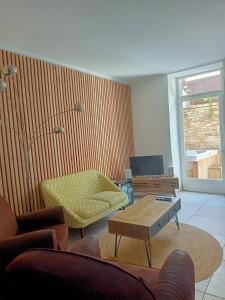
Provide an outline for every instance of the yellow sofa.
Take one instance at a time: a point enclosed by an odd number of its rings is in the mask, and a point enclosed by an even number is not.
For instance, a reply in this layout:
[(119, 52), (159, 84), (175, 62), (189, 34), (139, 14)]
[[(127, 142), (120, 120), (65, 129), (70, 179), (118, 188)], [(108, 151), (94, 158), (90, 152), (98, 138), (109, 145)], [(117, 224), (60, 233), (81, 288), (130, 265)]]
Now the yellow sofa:
[[(95, 170), (90, 170), (82, 172), (76, 173), (44, 181), (41, 184), (41, 189), (45, 204), (46, 207), (50, 207), (60, 205), (64, 205), (66, 220), (70, 227), (79, 228), (81, 229), (105, 216), (111, 212), (123, 207), (128, 203), (127, 195), (123, 192), (111, 181), (99, 172)], [(83, 237), (83, 230), (81, 230), (81, 234)]]

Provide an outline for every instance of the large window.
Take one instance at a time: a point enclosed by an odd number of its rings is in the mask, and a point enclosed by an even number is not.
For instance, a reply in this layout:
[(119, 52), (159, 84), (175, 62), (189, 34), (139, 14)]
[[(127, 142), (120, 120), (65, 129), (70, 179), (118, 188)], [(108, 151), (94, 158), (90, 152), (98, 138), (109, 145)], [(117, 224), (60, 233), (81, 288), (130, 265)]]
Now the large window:
[(177, 91), (180, 110), (181, 126), (182, 155), (185, 177), (192, 178), (201, 179), (222, 180), (221, 135), (221, 111), (220, 109), (222, 93), (222, 74), (221, 70), (213, 70), (208, 72), (191, 75), (177, 79)]

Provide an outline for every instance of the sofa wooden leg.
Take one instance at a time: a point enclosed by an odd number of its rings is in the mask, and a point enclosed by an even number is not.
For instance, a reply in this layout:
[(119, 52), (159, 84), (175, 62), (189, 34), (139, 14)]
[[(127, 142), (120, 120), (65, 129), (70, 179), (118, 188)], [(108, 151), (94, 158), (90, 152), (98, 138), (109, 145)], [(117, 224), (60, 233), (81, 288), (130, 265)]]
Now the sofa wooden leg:
[(80, 228), (80, 236), (82, 240), (84, 237), (84, 228)]

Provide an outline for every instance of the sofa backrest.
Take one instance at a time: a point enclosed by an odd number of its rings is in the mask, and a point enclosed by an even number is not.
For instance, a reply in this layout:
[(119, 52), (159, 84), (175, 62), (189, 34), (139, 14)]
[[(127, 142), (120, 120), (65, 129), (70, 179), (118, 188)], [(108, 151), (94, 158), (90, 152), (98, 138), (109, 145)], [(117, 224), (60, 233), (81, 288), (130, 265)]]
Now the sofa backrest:
[(110, 190), (117, 190), (113, 183), (112, 183), (103, 175), (99, 172), (95, 170), (89, 170), (87, 171), (71, 174), (64, 176), (43, 181), (41, 184), (41, 188), (43, 196), (45, 201), (49, 202), (54, 201), (54, 203), (48, 203), (48, 205), (53, 205), (58, 204), (65, 205), (66, 208), (66, 203), (70, 203), (75, 201), (76, 199), (80, 199), (87, 198), (92, 195), (101, 191)]
[(17, 233), (18, 228), (15, 214), (14, 213), (5, 199), (1, 196), (0, 197), (0, 240), (16, 235)]
[(92, 257), (69, 252), (50, 250), (32, 250), (22, 254), (9, 264), (3, 275), (0, 283), (3, 287), (2, 292), (11, 299), (10, 296), (16, 290), (17, 299), (29, 299), (34, 294), (36, 300), (45, 298), (47, 292), (50, 294), (52, 299), (101, 300), (113, 300), (117, 299), (124, 300), (132, 299), (151, 300), (155, 298), (148, 285), (139, 278), (131, 274), (116, 266), (101, 260)]

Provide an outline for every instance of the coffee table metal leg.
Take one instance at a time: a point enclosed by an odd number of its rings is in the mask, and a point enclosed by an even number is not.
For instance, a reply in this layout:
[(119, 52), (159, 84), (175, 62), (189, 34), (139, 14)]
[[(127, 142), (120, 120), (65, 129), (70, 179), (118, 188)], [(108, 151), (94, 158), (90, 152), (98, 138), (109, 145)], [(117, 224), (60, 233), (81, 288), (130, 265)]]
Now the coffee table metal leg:
[(115, 257), (116, 257), (120, 243), (121, 239), (121, 235), (120, 234), (119, 239), (118, 241), (118, 236), (116, 233), (115, 238)]
[(179, 231), (180, 227), (179, 229), (179, 223), (178, 219), (177, 214), (174, 216), (174, 220)]
[(152, 263), (151, 252), (151, 245), (150, 240), (145, 240), (145, 245), (146, 251), (148, 262), (149, 267), (151, 267)]

